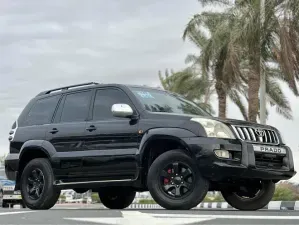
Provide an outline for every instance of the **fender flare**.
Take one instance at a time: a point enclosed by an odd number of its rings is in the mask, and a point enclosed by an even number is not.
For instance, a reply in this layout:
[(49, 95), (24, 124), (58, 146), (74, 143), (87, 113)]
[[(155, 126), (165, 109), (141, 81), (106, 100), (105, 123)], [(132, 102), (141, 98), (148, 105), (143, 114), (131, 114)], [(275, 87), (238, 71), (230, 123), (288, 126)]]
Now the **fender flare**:
[(56, 153), (56, 149), (54, 147), (50, 142), (42, 140), (30, 140), (26, 142), (25, 142), (21, 148), (20, 153), (19, 159), (21, 159), (24, 154), (31, 149), (38, 149), (45, 153), (48, 157), (49, 158), (50, 158)]
[(140, 143), (139, 148), (136, 154), (137, 164), (138, 162), (139, 167), (143, 167), (143, 160), (144, 156), (146, 153), (146, 148), (151, 141), (159, 139), (165, 139), (178, 141), (185, 149), (193, 157), (193, 153), (189, 150), (189, 148), (187, 144), (183, 139), (183, 138), (187, 138), (196, 137), (196, 135), (190, 131), (182, 128), (154, 128), (145, 132), (142, 138)]

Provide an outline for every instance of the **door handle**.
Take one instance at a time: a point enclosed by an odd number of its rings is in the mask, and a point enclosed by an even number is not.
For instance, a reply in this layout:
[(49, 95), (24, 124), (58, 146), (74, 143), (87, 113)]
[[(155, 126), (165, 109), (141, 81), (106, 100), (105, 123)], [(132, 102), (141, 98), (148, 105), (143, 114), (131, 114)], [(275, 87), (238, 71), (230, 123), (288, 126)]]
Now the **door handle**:
[(58, 132), (58, 129), (57, 128), (53, 128), (49, 133), (50, 133), (54, 134)]
[(92, 125), (87, 128), (85, 129), (91, 132), (97, 129), (96, 128), (94, 125)]

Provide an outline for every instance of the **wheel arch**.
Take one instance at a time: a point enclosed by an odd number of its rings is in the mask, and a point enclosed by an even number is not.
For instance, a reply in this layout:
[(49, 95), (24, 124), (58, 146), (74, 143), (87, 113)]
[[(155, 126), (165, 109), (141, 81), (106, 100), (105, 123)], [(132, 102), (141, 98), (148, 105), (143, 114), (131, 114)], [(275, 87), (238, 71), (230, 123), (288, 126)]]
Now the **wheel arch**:
[(56, 152), (55, 148), (54, 147), (50, 142), (41, 140), (31, 140), (26, 142), (25, 142), (20, 151), (19, 161), (17, 178), (16, 181), (16, 190), (19, 190), (20, 186), (20, 178), (26, 165), (32, 160), (36, 158), (44, 158), (51, 159), (51, 158)]
[(158, 128), (156, 129), (152, 129), (148, 131), (144, 134), (142, 139), (140, 143), (140, 147), (137, 153), (137, 159), (138, 165), (141, 169), (141, 173), (140, 175), (142, 180), (146, 179), (148, 169), (157, 157), (166, 152), (175, 149), (179, 149), (185, 152), (186, 154), (195, 159), (195, 156), (187, 144), (182, 138), (195, 137), (195, 134), (187, 130), (180, 128)]

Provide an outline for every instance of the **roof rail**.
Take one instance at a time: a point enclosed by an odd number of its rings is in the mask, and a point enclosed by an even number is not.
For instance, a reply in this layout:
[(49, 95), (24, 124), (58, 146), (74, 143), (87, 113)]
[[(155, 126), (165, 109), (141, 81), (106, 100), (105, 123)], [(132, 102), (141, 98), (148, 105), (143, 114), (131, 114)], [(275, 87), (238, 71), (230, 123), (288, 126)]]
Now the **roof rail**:
[(92, 82), (87, 82), (89, 83), (84, 83), (72, 85), (58, 88), (53, 89), (41, 92), (38, 96), (41, 95), (49, 94), (56, 91), (63, 91), (67, 90), (71, 88), (86, 86), (91, 85), (96, 85), (100, 83)]

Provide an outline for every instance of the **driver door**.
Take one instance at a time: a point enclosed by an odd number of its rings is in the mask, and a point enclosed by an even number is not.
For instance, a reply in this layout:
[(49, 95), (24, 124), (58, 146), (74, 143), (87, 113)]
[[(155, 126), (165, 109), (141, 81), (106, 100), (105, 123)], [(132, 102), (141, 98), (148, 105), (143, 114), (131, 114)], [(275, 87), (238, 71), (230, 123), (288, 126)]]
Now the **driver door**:
[(135, 158), (136, 153), (138, 149), (138, 121), (131, 122), (133, 121), (128, 118), (113, 117), (112, 112), (112, 105), (121, 103), (130, 105), (134, 109), (133, 105), (125, 92), (117, 88), (101, 88), (96, 90), (94, 100), (92, 107), (92, 113), (91, 120), (88, 121), (86, 125), (85, 137), (86, 139), (84, 148), (86, 152), (83, 162), (84, 173), (88, 173), (88, 176), (92, 176), (97, 180), (115, 180), (134, 179), (137, 171), (137, 164)]

